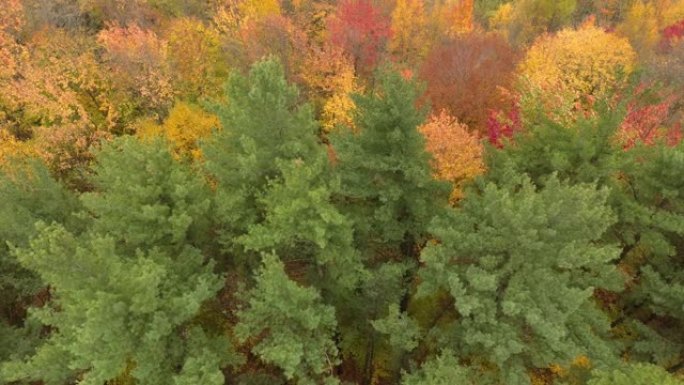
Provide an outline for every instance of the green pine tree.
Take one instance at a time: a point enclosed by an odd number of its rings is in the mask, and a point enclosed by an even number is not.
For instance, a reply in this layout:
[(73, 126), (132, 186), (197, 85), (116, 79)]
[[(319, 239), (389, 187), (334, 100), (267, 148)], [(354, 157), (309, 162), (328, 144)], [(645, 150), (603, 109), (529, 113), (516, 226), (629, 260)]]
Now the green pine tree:
[(421, 256), (424, 266), (420, 271), (421, 283), (418, 295), (436, 294), (445, 289), (450, 294), (459, 317), (450, 323), (436, 327), (434, 345), (451, 349), (461, 358), (495, 365), (497, 375), (506, 385), (528, 384), (527, 369), (547, 367), (552, 364), (564, 364), (581, 355), (587, 355), (594, 363), (613, 364), (617, 361), (617, 353), (608, 341), (610, 322), (593, 301), (593, 292), (595, 288), (620, 289), (623, 282), (613, 263), (620, 251), (614, 246), (595, 244), (616, 218), (606, 204), (607, 190), (598, 190), (592, 185), (567, 185), (551, 177), (544, 188), (538, 190), (526, 177), (519, 177), (502, 186), (486, 184), (480, 196), (473, 194), (464, 200), (462, 207), (435, 220), (433, 231), (438, 241), (425, 249)]
[(578, 121), (570, 128), (548, 121), (536, 122), (514, 137), (512, 142), (503, 149), (489, 151), (487, 181), (502, 184), (514, 174), (526, 174), (537, 184), (542, 186), (554, 175), (570, 184), (595, 182), (599, 187), (610, 189), (607, 202), (618, 218), (599, 241), (603, 244), (618, 244), (621, 250), (617, 265), (630, 276), (629, 290), (619, 295), (617, 302), (605, 305), (613, 318), (614, 333), (626, 337), (624, 348), (632, 358), (674, 367), (684, 365), (684, 316), (680, 303), (683, 287), (679, 284), (684, 277), (684, 184), (684, 145), (668, 146), (664, 142), (648, 146), (640, 143), (626, 151), (615, 138), (625, 113), (620, 108), (612, 111), (601, 110), (596, 118)]
[(217, 213), (222, 223), (221, 239), (228, 250), (234, 247), (233, 238), (244, 235), (249, 227), (260, 222), (265, 214), (258, 200), (271, 180), (279, 178), (281, 174), (277, 160), (283, 161), (300, 159), (305, 162), (313, 160), (320, 151), (315, 135), (317, 128), (310, 105), (300, 104), (296, 87), (288, 84), (285, 78), (282, 66), (274, 58), (255, 63), (247, 77), (237, 74), (232, 75), (226, 86), (227, 104), (215, 106), (215, 110), (221, 121), (224, 130), (215, 134), (203, 147), (206, 160), (206, 168), (215, 180), (217, 187)]
[(387, 70), (378, 75), (379, 86), (367, 95), (356, 95), (354, 99), (356, 104), (355, 124), (360, 132), (342, 131), (331, 137), (339, 162), (335, 170), (343, 180), (337, 193), (340, 206), (354, 220), (357, 238), (362, 247), (377, 245), (382, 248), (394, 245), (403, 245), (405, 254), (415, 254), (415, 245), (424, 240), (427, 225), (434, 215), (447, 204), (448, 192), (446, 185), (433, 179), (429, 162), (430, 156), (425, 150), (424, 139), (417, 129), (425, 117), (425, 110), (416, 108), (416, 101), (419, 91), (415, 84), (403, 79), (398, 73)]
[(80, 207), (76, 198), (51, 177), (46, 167), (37, 160), (17, 160), (10, 166), (11, 173), (0, 173), (0, 219), (0, 303), (0, 357), (0, 362), (14, 355), (19, 355), (27, 351), (36, 341), (37, 330), (32, 326), (20, 331), (20, 327), (24, 324), (26, 307), (30, 304), (32, 297), (45, 286), (39, 276), (20, 265), (11, 251), (11, 247), (25, 247), (34, 233), (34, 224), (39, 221), (64, 223), (71, 228), (78, 228), (78, 221), (72, 215)]
[(6, 381), (41, 380), (48, 384), (61, 384), (67, 381), (98, 385), (128, 373), (138, 382), (148, 384), (191, 383), (224, 384), (221, 368), (236, 359), (227, 340), (191, 324), (204, 302), (214, 297), (224, 281), (213, 270), (213, 263), (193, 244), (194, 234), (200, 233), (210, 209), (205, 183), (186, 166), (176, 162), (163, 142), (142, 143), (132, 138), (121, 138), (108, 145), (99, 153), (94, 184), (98, 190), (83, 197), (88, 231), (76, 235), (57, 223), (36, 225), (36, 235), (27, 247), (17, 248), (14, 252), (22, 266), (38, 275), (51, 289), (52, 297), (47, 306), (32, 311), (31, 316), (53, 330), (48, 338), (33, 354), (3, 365), (0, 374)]
[(253, 338), (252, 352), (266, 363), (275, 365), (282, 370), (285, 377), (299, 384), (312, 385), (322, 383), (331, 384), (338, 383), (332, 375), (332, 370), (338, 363), (338, 351), (333, 337), (337, 327), (334, 308), (323, 303), (319, 294), (314, 288), (301, 286), (289, 278), (284, 269), (285, 267), (278, 257), (272, 254), (264, 254), (263, 259), (263, 266), (257, 273), (255, 286), (248, 292), (247, 307), (238, 313), (239, 321), (235, 329), (236, 336), (244, 342)]

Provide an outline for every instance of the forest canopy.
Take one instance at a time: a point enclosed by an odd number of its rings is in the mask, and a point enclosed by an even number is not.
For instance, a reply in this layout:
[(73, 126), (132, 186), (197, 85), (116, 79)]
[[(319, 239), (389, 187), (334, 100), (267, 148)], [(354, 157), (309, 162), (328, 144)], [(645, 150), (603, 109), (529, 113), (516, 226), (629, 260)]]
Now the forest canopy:
[(176, 385), (684, 385), (684, 0), (2, 0), (0, 7), (0, 385)]

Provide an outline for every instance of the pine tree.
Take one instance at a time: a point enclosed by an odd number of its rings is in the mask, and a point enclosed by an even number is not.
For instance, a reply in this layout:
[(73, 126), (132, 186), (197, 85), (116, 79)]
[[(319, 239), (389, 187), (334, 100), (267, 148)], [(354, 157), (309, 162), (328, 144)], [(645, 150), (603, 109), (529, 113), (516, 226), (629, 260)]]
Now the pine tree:
[(51, 287), (52, 298), (46, 307), (32, 310), (31, 316), (52, 330), (47, 339), (33, 354), (3, 365), (0, 374), (6, 381), (41, 380), (50, 385), (76, 380), (83, 384), (101, 384), (129, 372), (138, 382), (148, 384), (191, 383), (224, 384), (221, 368), (237, 358), (226, 339), (192, 322), (204, 302), (212, 298), (222, 286), (222, 278), (213, 272), (213, 265), (193, 243), (210, 209), (206, 185), (185, 166), (175, 161), (163, 142), (142, 143), (132, 138), (122, 138), (105, 147), (98, 155), (95, 181), (96, 191), (83, 197), (88, 230), (80, 234), (70, 231), (58, 223), (36, 225), (36, 234), (27, 247), (16, 248), (14, 253), (23, 267), (32, 271)]
[(474, 377), (472, 371), (465, 367), (461, 366), (451, 350), (443, 350), (439, 355), (424, 363), (419, 370), (412, 373), (406, 373), (402, 378), (401, 385), (422, 385), (426, 384), (435, 385), (469, 385), (473, 383), (469, 380)]
[(330, 135), (336, 156), (335, 174), (342, 180), (334, 194), (339, 209), (351, 219), (354, 227), (355, 244), (362, 254), (369, 273), (355, 297), (341, 299), (338, 306), (342, 341), (343, 352), (362, 370), (362, 383), (381, 380), (398, 381), (398, 369), (403, 363), (405, 353), (411, 349), (415, 335), (395, 339), (388, 328), (398, 322), (407, 322), (405, 314), (409, 284), (415, 271), (417, 252), (427, 237), (427, 225), (434, 215), (447, 205), (449, 184), (432, 179), (430, 156), (426, 151), (424, 139), (418, 128), (425, 118), (425, 111), (416, 107), (416, 99), (419, 91), (415, 84), (403, 79), (399, 74), (387, 70), (378, 74), (378, 87), (367, 95), (356, 95), (355, 126), (358, 132), (341, 130)]
[(343, 181), (337, 194), (340, 204), (354, 221), (358, 239), (362, 245), (380, 244), (391, 245), (403, 244), (407, 250), (424, 239), (427, 224), (439, 209), (446, 204), (449, 192), (448, 184), (433, 180), (431, 175), (430, 156), (425, 149), (425, 142), (417, 128), (425, 119), (425, 110), (416, 108), (416, 101), (419, 91), (415, 84), (403, 79), (399, 74), (386, 70), (378, 75), (379, 86), (368, 95), (356, 95), (355, 100), (357, 106), (355, 124), (359, 132), (345, 131), (331, 137), (338, 161), (336, 171)]
[(71, 228), (77, 227), (77, 221), (71, 216), (79, 207), (77, 199), (52, 178), (43, 164), (35, 160), (16, 160), (8, 164), (10, 172), (0, 172), (0, 195), (3, 199), (0, 203), (0, 275), (0, 341), (0, 362), (13, 355), (22, 354), (35, 340), (32, 328), (27, 325), (27, 329), (23, 331), (18, 329), (25, 321), (25, 309), (33, 296), (41, 290), (43, 283), (35, 273), (21, 266), (12, 252), (12, 247), (26, 247), (34, 232), (34, 224), (38, 221), (50, 222), (55, 221), (65, 223)]
[(229, 80), (225, 90), (229, 103), (214, 107), (224, 129), (215, 135), (203, 148), (207, 162), (206, 168), (216, 181), (217, 189), (218, 215), (223, 224), (221, 237), (225, 245), (230, 245), (232, 238), (245, 234), (249, 226), (258, 223), (264, 214), (257, 199), (271, 180), (279, 177), (280, 173), (276, 160), (291, 161), (298, 159), (307, 162), (317, 155), (318, 150), (315, 135), (317, 128), (311, 108), (307, 105), (299, 105), (297, 88), (286, 83), (282, 67), (274, 58), (254, 64), (247, 78), (235, 73)]
[(660, 367), (654, 365), (642, 364), (634, 364), (611, 370), (594, 371), (591, 378), (586, 385), (649, 385), (653, 384), (666, 385), (679, 385), (684, 384), (684, 382)]
[(672, 147), (661, 141), (650, 145), (639, 143), (625, 150), (617, 139), (624, 112), (617, 108), (613, 112), (603, 110), (596, 118), (579, 120), (569, 127), (546, 120), (530, 125), (501, 150), (489, 152), (487, 180), (502, 184), (512, 174), (527, 174), (537, 185), (544, 185), (552, 174), (571, 184), (594, 182), (611, 192), (607, 202), (618, 218), (599, 240), (600, 244), (618, 244), (622, 250), (616, 263), (630, 278), (628, 290), (621, 294), (622, 289), (610, 294), (617, 299), (606, 304), (611, 313), (614, 332), (618, 335), (634, 335), (625, 340), (625, 349), (633, 359), (647, 361), (675, 367), (684, 362), (684, 336), (681, 332), (684, 319), (679, 300), (682, 292), (681, 282), (684, 270), (682, 255), (684, 236), (684, 216), (682, 195), (683, 147), (681, 143)]
[(255, 64), (248, 78), (234, 76), (227, 88), (230, 104), (216, 108), (225, 130), (217, 133), (206, 147), (207, 169), (217, 181), (216, 199), (220, 224), (220, 235), (225, 248), (238, 258), (248, 258), (245, 265), (253, 267), (259, 253), (275, 251), (285, 263), (297, 261), (304, 266), (305, 279), (330, 292), (354, 289), (364, 272), (353, 243), (351, 222), (331, 203), (331, 194), (339, 183), (339, 178), (332, 177), (327, 151), (317, 140), (316, 134), (318, 127), (309, 104), (298, 104), (298, 90), (286, 82), (282, 67), (276, 60), (270, 59)]
[(295, 379), (296, 383), (310, 385), (321, 383), (332, 384), (339, 383), (331, 376), (333, 367), (338, 363), (338, 350), (333, 338), (336, 331), (335, 311), (333, 307), (322, 303), (320, 295), (314, 288), (300, 286), (289, 278), (285, 272), (283, 263), (274, 254), (264, 254), (263, 265), (256, 274), (256, 285), (248, 292), (247, 307), (238, 313), (239, 321), (235, 329), (236, 336), (243, 342), (254, 338), (254, 344), (251, 350), (265, 362), (273, 364), (282, 369), (284, 376), (289, 380)]
[(513, 385), (530, 383), (525, 369), (547, 367), (554, 363), (565, 363), (580, 355), (586, 355), (599, 364), (614, 364), (618, 357), (608, 340), (609, 320), (593, 302), (593, 291), (599, 287), (618, 291), (624, 284), (613, 263), (620, 251), (614, 246), (594, 244), (616, 219), (606, 204), (608, 190), (597, 190), (594, 185), (568, 185), (551, 176), (544, 188), (538, 189), (525, 177), (511, 177), (502, 187), (491, 184), (483, 186), (481, 195), (471, 195), (462, 202), (462, 207), (436, 219), (432, 227), (438, 242), (425, 249), (421, 256), (424, 266), (420, 271), (421, 283), (418, 295), (436, 294), (445, 289), (451, 296), (459, 318), (437, 330), (436, 345), (451, 348), (462, 359), (493, 364), (503, 382)]

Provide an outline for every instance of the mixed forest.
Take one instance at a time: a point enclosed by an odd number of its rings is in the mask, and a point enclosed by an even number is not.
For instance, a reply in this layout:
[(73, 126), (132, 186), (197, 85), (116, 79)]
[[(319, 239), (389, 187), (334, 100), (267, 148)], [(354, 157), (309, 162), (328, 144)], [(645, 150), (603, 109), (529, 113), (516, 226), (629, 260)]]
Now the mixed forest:
[(0, 0), (0, 384), (92, 385), (683, 385), (684, 377), (684, 0)]

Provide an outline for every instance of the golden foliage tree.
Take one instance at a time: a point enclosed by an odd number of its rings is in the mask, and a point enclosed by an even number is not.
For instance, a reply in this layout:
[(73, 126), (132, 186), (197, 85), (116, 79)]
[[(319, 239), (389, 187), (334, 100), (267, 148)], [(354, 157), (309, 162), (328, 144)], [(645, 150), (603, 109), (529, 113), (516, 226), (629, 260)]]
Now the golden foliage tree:
[(280, 0), (243, 0), (239, 2), (238, 8), (245, 19), (258, 19), (267, 16), (277, 15), (281, 13)]
[(579, 29), (565, 29), (553, 35), (546, 35), (538, 39), (529, 50), (519, 67), (523, 110), (540, 106), (543, 111), (558, 120), (571, 119), (580, 111), (591, 111), (591, 105), (595, 100), (607, 98), (627, 85), (629, 74), (634, 70), (636, 55), (628, 40), (602, 30), (592, 25), (586, 25)]
[(633, 47), (640, 56), (647, 57), (652, 54), (659, 40), (659, 27), (656, 13), (656, 9), (653, 3), (648, 3), (641, 0), (637, 0), (629, 9), (624, 20), (619, 27), (619, 32), (628, 38)]
[(353, 127), (353, 112), (356, 106), (350, 95), (361, 90), (357, 82), (352, 61), (344, 53), (342, 49), (331, 45), (325, 45), (321, 48), (312, 50), (307, 57), (301, 73), (301, 79), (309, 93), (310, 98), (318, 109), (322, 126), (327, 133), (340, 124), (349, 127)]
[(217, 31), (194, 18), (182, 17), (173, 20), (168, 28), (166, 37), (168, 41), (168, 56), (173, 84), (178, 93), (185, 98), (196, 99), (201, 96), (214, 96), (218, 94), (222, 83), (227, 74), (225, 62), (223, 58), (220, 43), (220, 37)]
[(0, 129), (0, 171), (5, 172), (11, 172), (10, 163), (14, 158), (20, 158), (18, 159), (33, 157), (39, 157), (40, 155), (39, 149), (31, 142), (21, 141), (17, 140), (14, 136), (5, 131)]
[(390, 51), (397, 60), (406, 63), (417, 63), (425, 56), (429, 49), (428, 28), (424, 2), (423, 0), (397, 0), (396, 6), (392, 14), (391, 29), (392, 32), (389, 47)]
[(169, 142), (175, 155), (179, 158), (183, 158), (188, 157), (195, 160), (202, 159), (202, 154), (198, 145), (200, 139), (207, 137), (211, 134), (213, 130), (220, 128), (220, 124), (216, 116), (205, 111), (199, 107), (185, 102), (177, 102), (170, 111), (168, 118), (160, 126), (151, 121), (142, 122), (138, 130), (137, 135), (144, 139), (149, 139), (160, 136), (166, 138)]
[(463, 197), (462, 188), (464, 183), (483, 173), (485, 169), (483, 158), (483, 147), (478, 136), (468, 130), (467, 126), (461, 123), (455, 118), (450, 115), (443, 109), (439, 114), (432, 115), (425, 124), (419, 127), (419, 131), (423, 134), (426, 140), (426, 150), (433, 155), (432, 165), (434, 176), (439, 179), (451, 182), (453, 187), (450, 199), (453, 203)]

